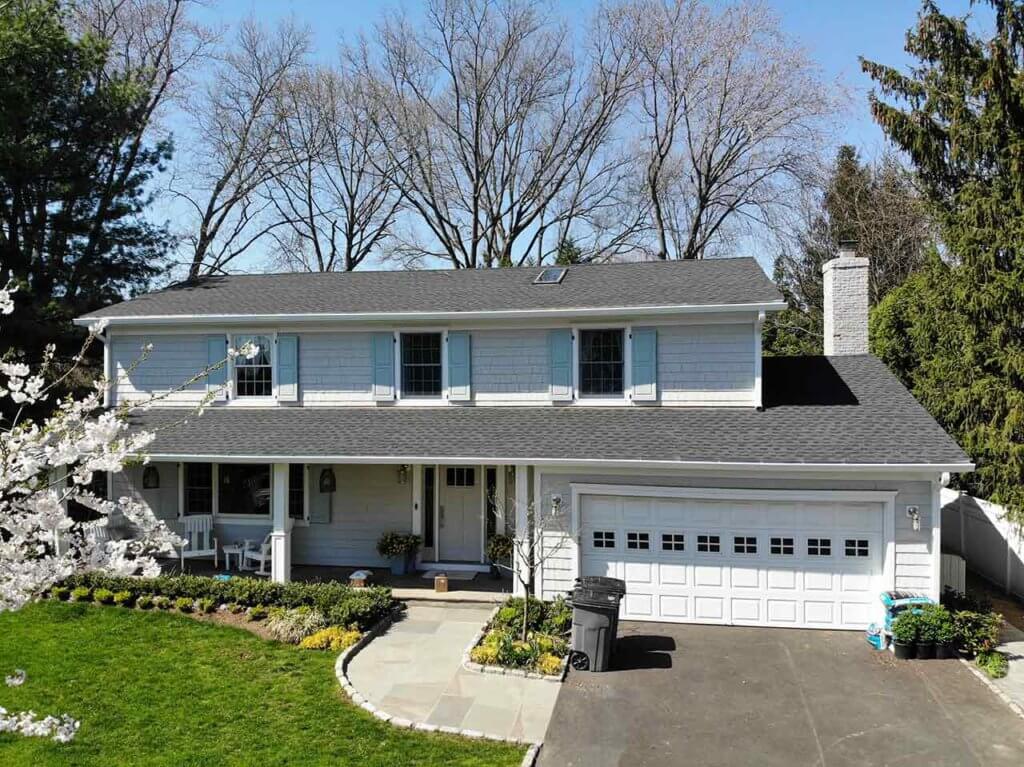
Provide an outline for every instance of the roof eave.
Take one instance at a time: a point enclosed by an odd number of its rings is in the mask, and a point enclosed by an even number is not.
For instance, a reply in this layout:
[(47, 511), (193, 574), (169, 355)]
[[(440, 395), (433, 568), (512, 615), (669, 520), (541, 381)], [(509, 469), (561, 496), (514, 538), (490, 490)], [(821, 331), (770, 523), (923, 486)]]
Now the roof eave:
[(759, 312), (780, 311), (788, 306), (784, 300), (746, 303), (687, 305), (602, 307), (555, 309), (527, 309), (448, 312), (302, 313), (233, 314), (195, 314), (116, 316), (90, 315), (74, 318), (73, 323), (87, 328), (103, 321), (109, 325), (178, 325), (204, 323), (306, 323), (325, 322), (348, 323), (475, 320), (480, 319), (557, 319), (619, 317), (653, 317), (683, 314), (701, 314), (731, 312)]

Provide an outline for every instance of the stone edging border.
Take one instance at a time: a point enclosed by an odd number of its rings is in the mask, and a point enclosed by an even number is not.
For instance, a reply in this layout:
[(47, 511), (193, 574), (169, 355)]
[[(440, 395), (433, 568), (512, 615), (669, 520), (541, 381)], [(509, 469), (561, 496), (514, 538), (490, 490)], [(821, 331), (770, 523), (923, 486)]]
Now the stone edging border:
[(986, 674), (970, 661), (962, 657), (958, 659), (980, 680), (994, 693), (1016, 714), (1024, 720), (1024, 709), (1008, 695)]
[(560, 674), (554, 675), (547, 675), (521, 669), (508, 668), (503, 666), (493, 665), (484, 665), (471, 661), (470, 652), (476, 647), (486, 634), (487, 628), (501, 607), (499, 604), (489, 615), (483, 626), (473, 637), (465, 649), (462, 656), (462, 667), (468, 671), (478, 673), (522, 677), (556, 683), (564, 682), (568, 669), (568, 656), (562, 658)]
[(542, 743), (533, 743), (527, 744), (518, 739), (490, 735), (481, 731), (445, 726), (439, 726), (393, 716), (377, 707), (358, 692), (351, 683), (347, 675), (348, 666), (354, 657), (371, 641), (388, 629), (399, 615), (404, 611), (404, 607), (400, 606), (392, 609), (391, 613), (367, 631), (363, 635), (356, 643), (342, 651), (335, 662), (335, 674), (343, 690), (353, 703), (382, 721), (396, 727), (431, 733), (437, 732), (470, 738), (491, 740), (518, 745), (530, 745), (521, 763), (521, 767), (535, 767)]

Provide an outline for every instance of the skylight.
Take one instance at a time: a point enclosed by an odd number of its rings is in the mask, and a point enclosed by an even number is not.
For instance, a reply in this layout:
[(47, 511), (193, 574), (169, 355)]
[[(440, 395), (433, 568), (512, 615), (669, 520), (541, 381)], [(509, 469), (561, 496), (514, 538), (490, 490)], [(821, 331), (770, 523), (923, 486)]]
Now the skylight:
[(568, 270), (564, 267), (550, 267), (542, 270), (535, 279), (533, 284), (557, 284), (561, 282)]

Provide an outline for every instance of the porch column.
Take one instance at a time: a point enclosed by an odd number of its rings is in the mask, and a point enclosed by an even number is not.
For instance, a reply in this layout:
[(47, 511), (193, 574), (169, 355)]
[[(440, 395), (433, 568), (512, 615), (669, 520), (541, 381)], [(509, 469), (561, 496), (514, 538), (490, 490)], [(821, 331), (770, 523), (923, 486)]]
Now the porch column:
[(290, 561), (291, 547), (288, 508), (289, 486), (289, 464), (275, 463), (273, 467), (272, 496), (272, 517), (273, 527), (271, 535), (271, 578), (274, 582), (283, 583), (289, 582), (291, 565)]
[(514, 596), (525, 597), (525, 589), (521, 581), (529, 581), (528, 571), (529, 565), (524, 556), (527, 548), (522, 542), (526, 540), (530, 533), (529, 526), (529, 505), (528, 466), (516, 464), (515, 469), (515, 529), (514, 533), (517, 543), (513, 550), (514, 558)]
[[(415, 463), (412, 467), (412, 507), (411, 530), (412, 534), (420, 536), (422, 541), (423, 535), (423, 515), (422, 511), (423, 495), (423, 466)], [(422, 559), (422, 546), (417, 550), (416, 561), (417, 567)]]

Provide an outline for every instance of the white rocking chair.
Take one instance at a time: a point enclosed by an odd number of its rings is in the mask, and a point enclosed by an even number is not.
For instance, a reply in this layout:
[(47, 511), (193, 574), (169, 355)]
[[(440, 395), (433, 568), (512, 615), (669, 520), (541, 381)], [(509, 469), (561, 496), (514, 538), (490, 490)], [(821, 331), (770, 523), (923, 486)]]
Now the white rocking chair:
[(213, 556), (215, 568), (219, 568), (218, 542), (214, 534), (213, 515), (202, 515), (200, 516), (186, 516), (183, 521), (185, 542), (181, 549), (181, 565), (183, 573), (186, 559), (206, 557)]
[(259, 563), (258, 569), (256, 569), (255, 574), (263, 576), (270, 576), (271, 572), (267, 569), (267, 565), (271, 563), (272, 558), (271, 547), (271, 535), (269, 532), (257, 548), (247, 548), (242, 555), (244, 559), (243, 564), (250, 561)]

